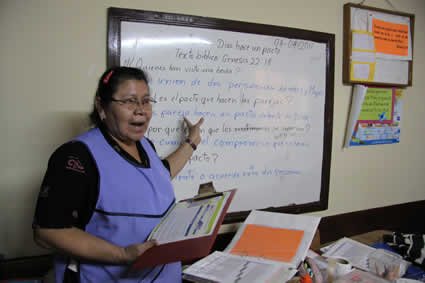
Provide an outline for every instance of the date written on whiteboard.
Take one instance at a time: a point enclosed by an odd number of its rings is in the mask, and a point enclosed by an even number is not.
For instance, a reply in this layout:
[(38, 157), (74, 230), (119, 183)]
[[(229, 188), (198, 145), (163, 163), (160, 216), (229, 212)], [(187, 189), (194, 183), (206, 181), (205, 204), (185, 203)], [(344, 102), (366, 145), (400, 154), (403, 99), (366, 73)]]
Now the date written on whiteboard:
[(284, 47), (290, 49), (305, 50), (309, 50), (313, 48), (314, 44), (313, 42), (304, 40), (288, 39), (279, 38), (274, 40), (274, 46), (277, 47)]

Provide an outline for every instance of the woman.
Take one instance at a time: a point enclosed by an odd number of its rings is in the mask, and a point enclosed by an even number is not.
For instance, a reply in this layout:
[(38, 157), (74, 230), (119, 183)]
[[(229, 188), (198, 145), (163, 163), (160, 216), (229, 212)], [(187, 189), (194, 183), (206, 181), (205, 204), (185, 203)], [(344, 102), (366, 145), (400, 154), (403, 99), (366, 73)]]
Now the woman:
[(58, 148), (50, 158), (48, 168), (41, 187), (33, 224), (35, 242), (44, 247), (52, 249), (62, 255), (55, 260), (56, 281), (99, 282), (181, 282), (181, 263), (174, 263), (129, 273), (127, 268), (144, 252), (157, 243), (145, 240), (175, 201), (171, 179), (179, 173), (201, 141), (200, 127), (203, 122), (203, 117), (194, 125), (184, 118), (189, 130), (189, 135), (179, 148), (164, 160), (160, 160), (151, 142), (144, 137), (152, 117), (152, 106), (154, 102), (150, 95), (145, 74), (139, 69), (124, 67), (116, 67), (106, 71), (99, 80), (91, 120), (97, 126)]

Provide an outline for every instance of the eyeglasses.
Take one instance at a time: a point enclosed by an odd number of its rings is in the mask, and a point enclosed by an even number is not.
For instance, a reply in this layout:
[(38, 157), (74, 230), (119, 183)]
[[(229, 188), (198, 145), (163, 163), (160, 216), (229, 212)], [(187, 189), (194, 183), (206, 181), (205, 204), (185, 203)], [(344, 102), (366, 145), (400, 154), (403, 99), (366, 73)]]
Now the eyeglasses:
[(128, 110), (133, 111), (138, 107), (147, 109), (151, 109), (152, 107), (157, 101), (150, 97), (145, 97), (139, 103), (139, 100), (135, 98), (121, 99), (117, 99), (111, 98), (111, 101), (115, 102), (119, 102), (121, 105), (125, 106)]

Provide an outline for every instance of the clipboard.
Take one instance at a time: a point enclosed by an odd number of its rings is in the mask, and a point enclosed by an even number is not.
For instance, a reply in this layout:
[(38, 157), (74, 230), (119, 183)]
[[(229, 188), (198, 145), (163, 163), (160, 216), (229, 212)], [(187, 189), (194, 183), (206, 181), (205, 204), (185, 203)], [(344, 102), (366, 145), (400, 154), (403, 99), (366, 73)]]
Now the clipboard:
[[(185, 261), (197, 259), (207, 256), (209, 254), (214, 243), (220, 227), (223, 220), (236, 192), (236, 189), (225, 191), (230, 193), (230, 194), (223, 206), (220, 216), (219, 216), (212, 233), (210, 235), (173, 242), (155, 246), (149, 249), (142, 254), (130, 268), (131, 270), (135, 270), (158, 265), (181, 261)], [(198, 194), (193, 198), (180, 201), (181, 202), (192, 200), (201, 200), (223, 195), (221, 192), (216, 192), (211, 182), (200, 186)]]

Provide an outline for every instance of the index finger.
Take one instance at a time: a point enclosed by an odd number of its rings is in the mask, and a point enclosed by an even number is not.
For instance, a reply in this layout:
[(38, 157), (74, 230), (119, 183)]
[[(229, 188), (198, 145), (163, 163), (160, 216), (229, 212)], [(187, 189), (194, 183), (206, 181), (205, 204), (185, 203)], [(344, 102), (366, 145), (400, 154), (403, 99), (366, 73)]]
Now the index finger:
[(201, 126), (203, 124), (204, 120), (204, 119), (202, 116), (195, 126)]

